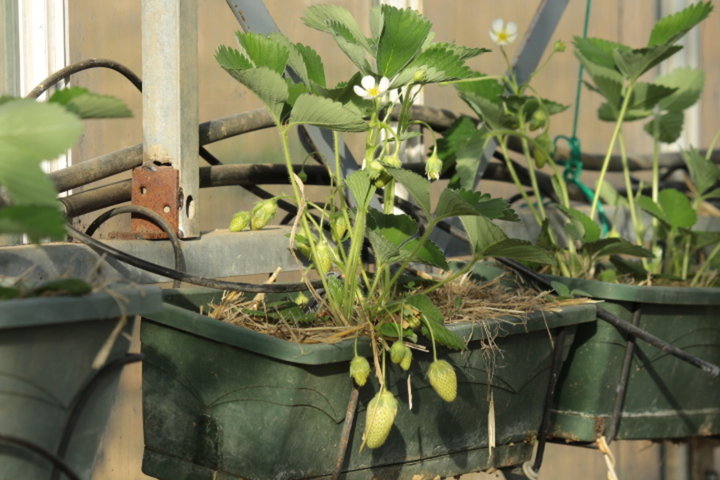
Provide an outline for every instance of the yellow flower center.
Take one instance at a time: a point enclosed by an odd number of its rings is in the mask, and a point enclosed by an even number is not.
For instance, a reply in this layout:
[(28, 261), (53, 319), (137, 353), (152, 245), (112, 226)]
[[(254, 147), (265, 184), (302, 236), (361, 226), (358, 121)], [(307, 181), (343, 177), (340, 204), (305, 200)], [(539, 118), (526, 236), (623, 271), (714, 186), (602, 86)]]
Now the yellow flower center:
[(371, 87), (367, 92), (369, 96), (376, 97), (380, 95), (380, 91), (378, 87)]
[(505, 31), (500, 31), (498, 34), (498, 41), (501, 42), (505, 42), (509, 41), (509, 36), (507, 32)]

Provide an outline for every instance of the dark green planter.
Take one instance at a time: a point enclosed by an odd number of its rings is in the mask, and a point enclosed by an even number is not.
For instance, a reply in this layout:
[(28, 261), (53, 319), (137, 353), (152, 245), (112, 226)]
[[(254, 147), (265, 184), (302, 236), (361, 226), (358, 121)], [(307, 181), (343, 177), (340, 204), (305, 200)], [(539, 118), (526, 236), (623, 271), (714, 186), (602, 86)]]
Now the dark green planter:
[[(105, 429), (121, 369), (105, 369), (86, 396), (80, 393), (97, 372), (90, 368), (96, 354), (116, 326), (121, 311), (128, 315), (130, 325), (134, 314), (149, 313), (161, 307), (161, 296), (159, 288), (136, 287), (114, 290), (116, 297), (101, 292), (79, 297), (50, 297), (6, 301), (0, 302), (0, 437), (0, 479), (46, 480), (53, 477), (53, 466), (47, 459), (12, 438), (31, 443), (57, 455), (59, 450), (66, 450), (61, 456), (69, 467), (83, 479), (90, 479), (101, 437)], [(125, 355), (129, 346), (126, 336), (120, 335), (107, 362), (115, 361)], [(64, 434), (68, 442), (64, 449), (61, 445)], [(68, 420), (74, 410), (77, 421)], [(87, 402), (78, 403), (81, 397)]]
[[(187, 309), (204, 304), (219, 294), (203, 290), (183, 290), (172, 292), (170, 300), (187, 308), (167, 304), (160, 313), (147, 316), (142, 325), (143, 377), (143, 404), (145, 447), (143, 472), (163, 480), (240, 479), (265, 480), (325, 478), (332, 473), (351, 387), (347, 365), (353, 354), (353, 341), (337, 344), (303, 345), (290, 343), (209, 318)], [(458, 368), (459, 396), (452, 404), (441, 401), (430, 387), (424, 374), (432, 355), (416, 354), (412, 374), (413, 410), (407, 410), (407, 379), (393, 367), (387, 383), (402, 402), (395, 425), (385, 445), (375, 450), (359, 450), (367, 403), (377, 389), (376, 383), (361, 389), (357, 420), (352, 433), (343, 479), (410, 478), (415, 474), (448, 475), (497, 466), (517, 465), (531, 457), (532, 440), (538, 432), (548, 380), (552, 351), (551, 339), (560, 327), (594, 320), (594, 305), (569, 308), (562, 313), (536, 313), (526, 320), (493, 321), (488, 325), (501, 331), (496, 341), (502, 353), (495, 357), (496, 367), (492, 381), (497, 427), (497, 446), (491, 458), (487, 445), (488, 385), (486, 351), (481, 348), (482, 329), (470, 323), (451, 326), (459, 334), (471, 340), (468, 351), (458, 353), (441, 352), (440, 357), (449, 359)], [(369, 343), (360, 342), (360, 354), (369, 355)]]
[[(716, 435), (720, 433), (720, 380), (642, 341), (638, 341), (631, 359), (626, 383), (622, 374), (627, 342), (625, 336), (607, 322), (600, 320), (578, 327), (575, 341), (561, 375), (551, 434), (562, 439), (582, 442), (593, 441), (601, 434), (612, 435), (614, 410), (617, 402), (619, 415), (616, 439), (661, 439)], [(596, 298), (605, 300), (601, 307), (628, 321), (633, 320), (633, 311), (639, 308), (638, 327), (692, 354), (715, 364), (720, 363), (720, 289), (669, 287), (642, 287), (576, 279), (554, 278), (574, 289), (584, 291)], [(624, 396), (618, 394), (618, 386), (623, 384), (627, 386)]]

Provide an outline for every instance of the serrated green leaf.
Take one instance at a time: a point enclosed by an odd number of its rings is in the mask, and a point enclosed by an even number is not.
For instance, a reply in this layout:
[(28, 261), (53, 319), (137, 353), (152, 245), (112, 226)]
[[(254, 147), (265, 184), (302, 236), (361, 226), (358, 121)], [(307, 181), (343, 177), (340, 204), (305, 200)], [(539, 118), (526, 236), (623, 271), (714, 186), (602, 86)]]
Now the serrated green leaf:
[(691, 5), (679, 12), (662, 18), (656, 23), (652, 31), (648, 42), (648, 46), (653, 46), (663, 44), (670, 44), (674, 43), (687, 33), (691, 29), (707, 17), (713, 9), (712, 2), (699, 2)]
[(704, 197), (709, 194), (708, 190), (713, 187), (720, 178), (720, 168), (704, 156), (695, 148), (690, 148), (683, 151), (682, 154), (689, 171), (690, 177), (698, 192)]
[(82, 123), (77, 117), (59, 105), (39, 103), (32, 100), (12, 100), (0, 106), (0, 180), (0, 184), (6, 188), (14, 205), (31, 204), (56, 205), (56, 191), (53, 184), (42, 171), (39, 164), (43, 160), (50, 160), (63, 153), (74, 144), (79, 137), (82, 130)]
[(65, 227), (66, 219), (56, 206), (42, 205), (14, 205), (6, 207), (0, 208), (0, 233), (5, 234), (26, 234), (29, 238), (31, 242), (37, 242), (43, 239), (58, 240), (62, 240), (66, 235)]
[(414, 58), (420, 51), (427, 38), (431, 28), (430, 22), (413, 9), (400, 9), (384, 4), (382, 8), (383, 18), (383, 28), (378, 41), (377, 56), (377, 69), (379, 74), (388, 78), (392, 78)]
[(606, 238), (594, 242), (590, 242), (583, 245), (581, 250), (587, 254), (599, 258), (614, 255), (626, 255), (647, 258), (652, 258), (653, 256), (651, 252), (644, 248), (633, 244), (621, 238)]
[(421, 176), (409, 170), (398, 168), (386, 168), (394, 180), (405, 187), (412, 198), (423, 211), (426, 215), (430, 215), (430, 182)]
[(456, 56), (464, 60), (470, 59), (482, 54), (491, 52), (491, 50), (486, 48), (478, 48), (462, 46), (452, 43), (439, 42), (432, 44), (430, 48), (437, 46), (443, 49), (449, 50)]
[(631, 51), (630, 47), (618, 43), (603, 39), (590, 37), (580, 37), (576, 36), (573, 40), (576, 54), (581, 55), (584, 61), (613, 71), (616, 67), (614, 52), (619, 51)]
[(643, 128), (648, 134), (659, 142), (668, 143), (673, 143), (681, 136), (684, 120), (684, 113), (681, 111), (671, 111), (654, 117), (650, 122), (645, 124)]
[(599, 240), (601, 233), (601, 229), (597, 222), (584, 213), (576, 209), (560, 207), (565, 214), (579, 222), (582, 227), (582, 235), (580, 239), (583, 243), (592, 242)]
[(449, 268), (445, 255), (441, 249), (432, 241), (428, 239), (418, 249), (419, 239), (414, 238), (409, 240), (403, 245), (401, 249), (408, 254), (412, 254), (412, 252), (416, 252), (411, 260), (423, 263), (446, 270)]
[(267, 36), (251, 32), (237, 32), (236, 37), (246, 56), (253, 62), (255, 67), (265, 67), (279, 74), (283, 74), (287, 65), (289, 54), (288, 48), (283, 43), (277, 36)]
[(445, 189), (441, 194), (434, 214), (437, 219), (459, 216), (481, 215), (491, 219), (515, 220), (518, 218), (514, 214), (505, 200), (492, 198), (489, 195), (465, 190), (457, 190)]
[(441, 311), (433, 304), (431, 299), (425, 295), (413, 295), (405, 299), (406, 303), (416, 308), (422, 315), (422, 325), (421, 332), (427, 339), (433, 339), (437, 343), (453, 349), (461, 350), (465, 348), (465, 343), (463, 339), (453, 332), (447, 329), (444, 325), (444, 319)]
[(244, 69), (229, 69), (223, 66), (227, 72), (256, 94), (268, 109), (276, 124), (282, 123), (282, 113), (289, 96), (289, 92), (287, 83), (281, 74), (267, 67), (252, 68)]
[(335, 35), (340, 27), (346, 36), (354, 42), (366, 48), (368, 47), (366, 39), (352, 14), (346, 9), (339, 6), (328, 4), (319, 4), (308, 7), (305, 11), (302, 21), (309, 27), (330, 34)]
[(376, 42), (382, 32), (383, 22), (382, 5), (377, 5), (372, 7), (369, 13), (369, 21), (370, 29), (372, 40)]
[(471, 190), (475, 188), (475, 181), (482, 161), (486, 143), (486, 137), (483, 132), (475, 130), (473, 135), (468, 138), (462, 145), (458, 146), (455, 158), (455, 165), (456, 175), (458, 179), (458, 186), (462, 189), (467, 190)]
[(47, 102), (61, 104), (68, 110), (83, 119), (96, 118), (120, 118), (131, 117), (132, 113), (123, 101), (115, 97), (95, 94), (81, 87), (72, 87), (56, 91)]
[(507, 238), (488, 246), (483, 252), (483, 256), (490, 257), (501, 257), (510, 258), (515, 260), (543, 264), (551, 264), (555, 263), (554, 257), (546, 250), (534, 245), (530, 242), (518, 239)]
[(405, 257), (398, 246), (383, 236), (382, 232), (370, 229), (367, 233), (367, 235), (374, 253), (376, 260), (379, 264), (389, 265), (395, 263), (403, 261)]
[(412, 82), (422, 84), (445, 82), (471, 78), (478, 74), (465, 65), (465, 60), (458, 54), (441, 44), (435, 44), (422, 52), (404, 68), (400, 71), (391, 84), (391, 88), (405, 85)]
[(307, 71), (307, 77), (309, 80), (317, 85), (324, 87), (326, 86), (326, 82), (323, 62), (322, 59), (316, 51), (310, 47), (299, 43), (298, 42), (295, 46), (301, 55)]
[(669, 220), (660, 206), (651, 199), (651, 198), (644, 195), (639, 195), (636, 202), (639, 207), (651, 215), (664, 223), (669, 224)]
[(473, 252), (478, 253), (485, 251), (489, 246), (507, 239), (507, 235), (498, 226), (494, 224), (488, 219), (482, 216), (461, 216), (460, 219), (467, 234)]
[(675, 189), (668, 188), (660, 191), (658, 195), (658, 203), (665, 214), (668, 222), (673, 228), (690, 228), (697, 222), (697, 214), (693, 207), (689, 198), (683, 193)]
[(238, 50), (227, 46), (221, 45), (217, 50), (215, 54), (215, 58), (219, 65), (226, 70), (243, 70), (251, 68), (255, 66), (250, 59)]
[(655, 79), (653, 83), (675, 89), (673, 93), (666, 97), (660, 100), (658, 104), (661, 109), (672, 111), (680, 111), (688, 108), (696, 103), (700, 97), (704, 86), (705, 77), (704, 73), (700, 68), (677, 68), (669, 73)]
[(349, 175), (346, 179), (345, 183), (356, 201), (357, 205), (362, 206), (367, 205), (371, 196), (374, 192), (374, 189), (371, 184), (370, 180), (366, 171), (362, 170), (357, 170)]
[(629, 50), (615, 50), (613, 53), (616, 65), (621, 72), (629, 79), (635, 80), (648, 71), (666, 59), (678, 52), (683, 47), (670, 45), (658, 45), (646, 48)]
[[(430, 322), (424, 322), (420, 332), (428, 339), (433, 338), (437, 344), (445, 346), (445, 347), (457, 350), (462, 350), (466, 347), (465, 342), (462, 338), (455, 333), (445, 327), (443, 324)], [(430, 333), (430, 328), (432, 331), (432, 335)]]
[(361, 132), (368, 130), (368, 124), (362, 117), (357, 110), (349, 108), (340, 103), (320, 96), (309, 94), (302, 94), (297, 98), (290, 114), (289, 121), (290, 125), (308, 124), (327, 128), (338, 131), (353, 132)]
[(372, 69), (367, 59), (368, 47), (364, 44), (358, 43), (358, 41), (343, 25), (334, 25), (334, 37), (338, 45), (346, 55), (357, 67), (364, 74), (369, 74)]

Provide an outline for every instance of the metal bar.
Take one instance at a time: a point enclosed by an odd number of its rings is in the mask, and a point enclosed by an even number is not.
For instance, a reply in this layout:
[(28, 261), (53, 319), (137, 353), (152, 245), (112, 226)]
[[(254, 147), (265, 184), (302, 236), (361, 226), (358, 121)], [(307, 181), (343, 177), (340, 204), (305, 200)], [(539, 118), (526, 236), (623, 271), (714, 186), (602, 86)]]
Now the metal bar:
[(179, 178), (177, 191), (166, 190), (153, 193), (162, 197), (167, 211), (176, 212), (178, 235), (183, 238), (199, 236), (199, 223), (196, 217), (199, 187), (198, 170), (198, 148), (197, 37), (197, 2), (193, 0), (142, 0), (143, 102), (143, 167), (148, 173), (170, 168), (177, 170)]

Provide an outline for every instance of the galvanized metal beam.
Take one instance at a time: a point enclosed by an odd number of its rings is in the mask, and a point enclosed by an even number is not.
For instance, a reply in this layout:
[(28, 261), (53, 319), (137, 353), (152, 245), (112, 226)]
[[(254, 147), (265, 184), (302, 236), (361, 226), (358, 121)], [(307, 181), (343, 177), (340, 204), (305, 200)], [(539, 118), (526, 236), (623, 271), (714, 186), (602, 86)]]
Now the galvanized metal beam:
[[(197, 89), (198, 67), (197, 43), (198, 29), (196, 0), (142, 0), (143, 129), (143, 174), (134, 179), (137, 196), (132, 199), (134, 203), (151, 205), (160, 204), (159, 213), (176, 226), (179, 238), (197, 237), (199, 233), (199, 222), (197, 217), (199, 184), (198, 169), (198, 93)], [(154, 226), (137, 221), (133, 225), (134, 230), (139, 233), (157, 231)], [(158, 177), (152, 184), (143, 184), (148, 177)]]

